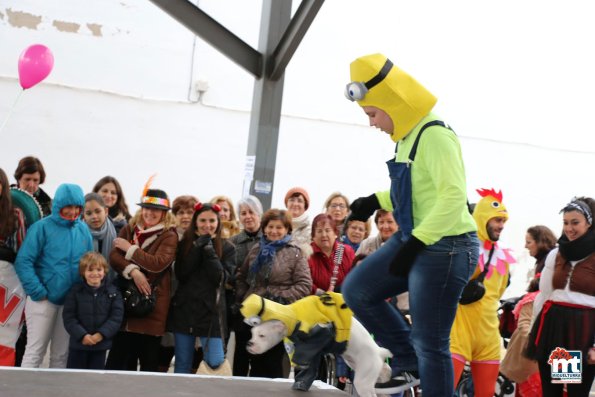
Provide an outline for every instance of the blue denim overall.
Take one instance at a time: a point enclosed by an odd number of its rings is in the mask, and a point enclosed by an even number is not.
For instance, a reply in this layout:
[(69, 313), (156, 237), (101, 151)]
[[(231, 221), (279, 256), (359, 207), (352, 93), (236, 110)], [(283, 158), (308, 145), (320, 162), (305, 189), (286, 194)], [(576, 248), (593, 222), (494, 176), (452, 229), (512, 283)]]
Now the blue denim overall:
[[(392, 158), (386, 162), (391, 180), (390, 196), (393, 207), (393, 215), (399, 226), (403, 242), (407, 240), (411, 235), (413, 228), (412, 193), (411, 170), (411, 166), (415, 158), (420, 139), (424, 131), (429, 127), (437, 125), (448, 128), (442, 121), (434, 120), (424, 125), (421, 129), (415, 140), (406, 163), (397, 162)], [(398, 142), (395, 151), (395, 154), (398, 150)]]
[[(411, 169), (416, 154), (418, 143), (425, 129), (434, 125), (446, 126), (440, 121), (433, 121), (423, 126), (416, 138), (407, 163), (396, 163), (393, 158), (387, 163), (391, 180), (391, 200), (394, 207), (394, 215), (400, 229), (376, 251), (349, 273), (341, 288), (346, 302), (369, 332), (374, 334), (376, 341), (394, 353), (393, 372), (419, 370), (424, 397), (437, 396), (452, 396), (454, 391), (454, 376), (450, 351), (450, 332), (461, 292), (476, 266), (479, 249), (476, 233), (472, 232), (456, 236), (445, 236), (435, 243), (427, 246), (417, 257), (407, 277), (396, 277), (389, 275), (388, 268), (400, 248), (411, 236), (413, 227)], [(390, 305), (386, 299), (409, 290), (409, 303), (413, 326), (409, 325), (395, 307)]]

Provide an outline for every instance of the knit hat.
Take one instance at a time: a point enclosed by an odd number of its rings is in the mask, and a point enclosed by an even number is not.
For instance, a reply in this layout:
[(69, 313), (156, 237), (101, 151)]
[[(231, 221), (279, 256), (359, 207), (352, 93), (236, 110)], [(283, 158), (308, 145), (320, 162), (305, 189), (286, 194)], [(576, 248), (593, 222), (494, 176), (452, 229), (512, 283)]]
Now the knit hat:
[(475, 219), (478, 229), (478, 237), (482, 242), (490, 240), (487, 230), (487, 225), (490, 219), (498, 217), (501, 217), (508, 220), (509, 216), (506, 208), (502, 201), (502, 191), (497, 192), (493, 189), (477, 189), (478, 194), (482, 197), (475, 206), (473, 213), (473, 218)]
[(296, 187), (292, 188), (286, 193), (284, 201), (286, 207), (287, 207), (289, 198), (296, 194), (300, 194), (304, 197), (305, 203), (305, 209), (306, 211), (309, 207), (310, 199), (308, 194), (306, 190), (300, 187)]
[[(396, 66), (392, 65), (384, 77), (376, 77), (387, 63), (387, 57), (381, 54), (373, 54), (358, 58), (350, 64), (351, 82), (372, 85), (362, 98), (355, 98), (360, 106), (373, 106), (386, 112), (393, 122), (394, 128), (391, 139), (396, 142), (405, 137), (433, 108), (438, 99), (412, 77)], [(350, 83), (347, 87), (347, 91), (349, 91)]]
[(163, 190), (155, 189), (148, 189), (141, 199), (141, 202), (136, 204), (143, 208), (152, 208), (166, 211), (170, 210), (170, 203), (169, 199), (167, 195)]

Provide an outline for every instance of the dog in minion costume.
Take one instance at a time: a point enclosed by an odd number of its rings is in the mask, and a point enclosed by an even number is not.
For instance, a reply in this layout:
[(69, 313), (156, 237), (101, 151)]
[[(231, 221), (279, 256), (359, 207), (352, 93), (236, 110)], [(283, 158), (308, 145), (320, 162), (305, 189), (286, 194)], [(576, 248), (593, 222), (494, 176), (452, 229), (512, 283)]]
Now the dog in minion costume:
[(484, 279), (485, 295), (473, 303), (459, 304), (451, 333), (451, 350), (455, 373), (455, 384), (457, 384), (463, 370), (465, 361), (471, 361), (471, 369), (476, 396), (493, 396), (495, 387), (499, 373), (499, 367), (501, 352), (501, 346), (497, 311), (503, 294), (509, 283), (509, 265), (516, 262), (509, 249), (503, 249), (497, 244), (500, 234), (509, 216), (506, 208), (502, 201), (502, 193), (493, 189), (481, 189), (476, 190), (482, 198), (477, 204), (473, 212), (473, 216), (478, 226), (478, 236), (481, 243), (478, 264), (470, 280), (475, 279), (483, 273)]
[(393, 355), (386, 349), (380, 348), (361, 324), (354, 318), (352, 312), (345, 303), (341, 294), (333, 292), (328, 292), (320, 296), (308, 296), (288, 305), (283, 305), (253, 294), (244, 300), (240, 309), (246, 323), (252, 326), (252, 338), (247, 345), (247, 350), (252, 354), (262, 354), (285, 338), (287, 338), (293, 343), (295, 348), (292, 360), (301, 371), (296, 375), (292, 390), (308, 391), (317, 375), (321, 357), (326, 353), (340, 354), (355, 372), (354, 385), (360, 396), (374, 396), (374, 382), (390, 378), (390, 368), (384, 361)]

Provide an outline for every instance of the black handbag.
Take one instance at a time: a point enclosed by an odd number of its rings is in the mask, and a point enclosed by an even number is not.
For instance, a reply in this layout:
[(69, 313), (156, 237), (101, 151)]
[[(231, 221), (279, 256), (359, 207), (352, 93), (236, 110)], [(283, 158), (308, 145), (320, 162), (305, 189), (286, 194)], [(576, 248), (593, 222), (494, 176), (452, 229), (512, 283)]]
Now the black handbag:
[(460, 297), (459, 302), (460, 304), (465, 305), (473, 303), (478, 301), (484, 297), (486, 290), (483, 281), (489, 269), (489, 267), (493, 254), (495, 246), (492, 245), (487, 261), (484, 265), (484, 269), (476, 278), (469, 281), (465, 286)]
[(152, 313), (155, 308), (157, 299), (156, 296), (155, 286), (159, 284), (168, 269), (166, 269), (150, 284), (151, 288), (151, 292), (150, 295), (146, 295), (140, 292), (133, 279), (128, 279), (120, 278), (121, 291), (124, 302), (125, 313), (127, 317), (143, 318)]

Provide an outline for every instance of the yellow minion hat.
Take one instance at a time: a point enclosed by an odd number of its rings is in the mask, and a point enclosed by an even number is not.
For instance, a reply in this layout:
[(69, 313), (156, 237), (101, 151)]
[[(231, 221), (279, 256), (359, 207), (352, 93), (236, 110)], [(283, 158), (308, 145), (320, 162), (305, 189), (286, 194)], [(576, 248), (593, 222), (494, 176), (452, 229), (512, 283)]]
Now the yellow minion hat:
[(293, 309), (288, 305), (283, 305), (267, 299), (265, 299), (255, 294), (250, 294), (242, 303), (240, 311), (244, 318), (248, 320), (258, 317), (260, 321), (278, 320), (283, 322), (287, 328), (289, 335), (295, 330), (298, 321)]
[(473, 212), (473, 218), (475, 219), (478, 229), (478, 237), (483, 242), (490, 241), (487, 231), (487, 224), (490, 219), (497, 217), (501, 217), (508, 220), (509, 216), (506, 208), (502, 201), (502, 191), (497, 192), (493, 189), (477, 189), (478, 194), (483, 198), (478, 201)]
[[(432, 109), (437, 101), (436, 97), (412, 77), (396, 66), (389, 64), (390, 69), (385, 77), (378, 74), (389, 61), (383, 54), (373, 54), (358, 58), (350, 64), (351, 82), (365, 84), (376, 78), (376, 82), (362, 98), (354, 98), (360, 106), (374, 106), (386, 112), (393, 122), (394, 128), (390, 138), (396, 142), (405, 137)], [(379, 77), (381, 81), (377, 82)]]

